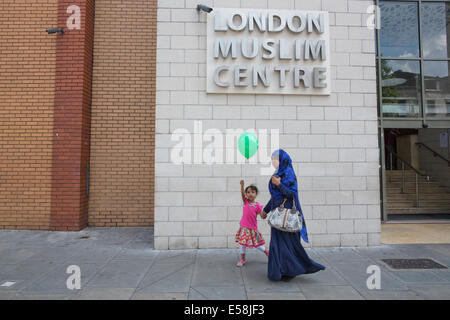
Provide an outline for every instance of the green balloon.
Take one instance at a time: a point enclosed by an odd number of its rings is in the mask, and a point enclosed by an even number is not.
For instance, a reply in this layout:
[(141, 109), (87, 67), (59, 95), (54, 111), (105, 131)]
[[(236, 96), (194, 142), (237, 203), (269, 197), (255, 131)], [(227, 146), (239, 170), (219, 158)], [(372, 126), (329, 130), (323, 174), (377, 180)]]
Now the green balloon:
[(254, 133), (246, 132), (239, 137), (238, 142), (238, 148), (240, 153), (247, 159), (248, 159), (254, 155), (258, 149), (258, 140)]

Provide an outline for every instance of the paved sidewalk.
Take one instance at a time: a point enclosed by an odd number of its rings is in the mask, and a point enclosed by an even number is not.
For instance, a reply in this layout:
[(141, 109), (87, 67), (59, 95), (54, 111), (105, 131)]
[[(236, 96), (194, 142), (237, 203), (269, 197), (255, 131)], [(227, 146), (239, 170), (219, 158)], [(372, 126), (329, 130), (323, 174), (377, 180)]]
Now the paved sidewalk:
[[(312, 259), (326, 266), (326, 270), (310, 275), (303, 275), (290, 280), (274, 282), (268, 280), (266, 257), (255, 250), (248, 251), (248, 262), (242, 269), (235, 266), (239, 255), (237, 249), (161, 251), (153, 250), (153, 230), (149, 228), (89, 228), (79, 232), (13, 231), (0, 231), (0, 299), (258, 299), (450, 299), (450, 269), (410, 270), (393, 270), (379, 260), (393, 258), (429, 258), (450, 268), (450, 244), (406, 245), (389, 245), (365, 248), (314, 248), (306, 250)], [(66, 272), (68, 265), (78, 265), (81, 270), (81, 290), (67, 290), (66, 281), (69, 276)], [(366, 271), (369, 265), (378, 265), (381, 270), (381, 290), (368, 290), (366, 282), (369, 275)], [(15, 283), (10, 286), (1, 286), (7, 281)]]

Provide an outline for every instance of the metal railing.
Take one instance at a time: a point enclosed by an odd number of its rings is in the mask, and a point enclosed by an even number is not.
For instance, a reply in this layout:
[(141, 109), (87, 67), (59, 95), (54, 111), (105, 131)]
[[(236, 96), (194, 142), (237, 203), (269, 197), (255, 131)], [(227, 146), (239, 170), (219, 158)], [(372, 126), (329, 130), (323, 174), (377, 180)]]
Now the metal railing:
[(393, 161), (394, 156), (397, 159), (401, 162), (402, 169), (402, 178), (401, 193), (404, 194), (406, 193), (405, 170), (405, 166), (411, 169), (415, 172), (415, 200), (416, 198), (415, 204), (416, 208), (419, 208), (420, 204), (419, 199), (419, 186), (418, 177), (421, 176), (425, 177), (427, 182), (430, 180), (430, 177), (424, 172), (414, 167), (402, 158), (392, 150), (392, 147), (387, 146), (386, 149), (389, 155), (390, 161), (390, 165), (391, 173), (388, 181), (392, 181)]
[(428, 146), (426, 145), (422, 142), (416, 142), (415, 144), (419, 146), (420, 149), (420, 147), (424, 147), (424, 148), (432, 153), (434, 157), (437, 157), (446, 162), (450, 168), (450, 160), (446, 158)]

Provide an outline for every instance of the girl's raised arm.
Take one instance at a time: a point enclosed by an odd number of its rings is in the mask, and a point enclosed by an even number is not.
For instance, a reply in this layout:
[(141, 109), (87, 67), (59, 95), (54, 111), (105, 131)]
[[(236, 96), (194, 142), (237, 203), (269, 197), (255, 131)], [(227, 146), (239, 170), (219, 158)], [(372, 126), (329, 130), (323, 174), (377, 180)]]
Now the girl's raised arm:
[(245, 198), (244, 184), (244, 180), (242, 180), (240, 181), (241, 189), (241, 195), (243, 203), (245, 204), (246, 196)]

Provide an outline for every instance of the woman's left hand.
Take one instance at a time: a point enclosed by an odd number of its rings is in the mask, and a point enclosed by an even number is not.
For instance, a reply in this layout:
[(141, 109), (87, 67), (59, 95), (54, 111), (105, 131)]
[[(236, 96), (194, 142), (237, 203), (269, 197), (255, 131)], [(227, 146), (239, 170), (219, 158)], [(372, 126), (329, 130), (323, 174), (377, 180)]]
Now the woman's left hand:
[(274, 176), (272, 176), (272, 183), (277, 186), (281, 183), (281, 178), (278, 178)]

